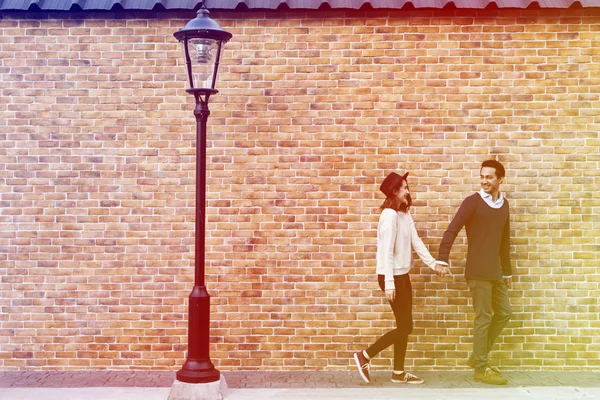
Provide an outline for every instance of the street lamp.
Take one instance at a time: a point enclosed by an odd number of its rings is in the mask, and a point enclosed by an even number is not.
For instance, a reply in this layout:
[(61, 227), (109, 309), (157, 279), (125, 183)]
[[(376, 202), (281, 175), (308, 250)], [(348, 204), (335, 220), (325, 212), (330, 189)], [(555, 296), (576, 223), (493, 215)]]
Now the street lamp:
[(223, 30), (211, 17), (203, 2), (196, 18), (187, 23), (184, 28), (174, 33), (175, 38), (182, 43), (190, 88), (185, 91), (195, 96), (196, 105), (194, 111), (196, 119), (196, 164), (195, 247), (195, 283), (189, 298), (188, 352), (186, 361), (176, 375), (178, 381), (189, 383), (206, 383), (219, 381), (220, 373), (211, 362), (209, 354), (210, 297), (205, 286), (205, 223), (206, 179), (206, 144), (207, 140), (206, 129), (209, 114), (208, 101), (210, 96), (219, 92), (215, 89), (219, 64), (224, 44), (231, 39), (232, 34)]

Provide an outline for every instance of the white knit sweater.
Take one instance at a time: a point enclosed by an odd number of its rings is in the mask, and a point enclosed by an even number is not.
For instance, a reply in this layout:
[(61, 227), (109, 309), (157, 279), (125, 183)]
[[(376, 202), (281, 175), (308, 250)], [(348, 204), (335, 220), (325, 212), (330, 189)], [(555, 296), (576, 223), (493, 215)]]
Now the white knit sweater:
[(395, 289), (394, 280), (394, 276), (407, 274), (413, 266), (411, 245), (422, 261), (433, 270), (436, 263), (436, 261), (431, 255), (418, 235), (411, 215), (407, 212), (397, 212), (390, 208), (386, 208), (381, 213), (378, 225), (377, 244), (377, 274), (385, 275), (385, 290)]

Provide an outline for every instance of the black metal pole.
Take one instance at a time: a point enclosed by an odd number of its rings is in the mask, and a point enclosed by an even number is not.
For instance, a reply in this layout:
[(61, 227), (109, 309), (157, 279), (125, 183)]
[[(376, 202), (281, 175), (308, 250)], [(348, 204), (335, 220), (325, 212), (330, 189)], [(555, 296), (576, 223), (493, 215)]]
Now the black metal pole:
[(189, 297), (188, 336), (188, 352), (186, 361), (180, 370), (176, 373), (177, 380), (188, 383), (208, 383), (220, 380), (220, 373), (214, 366), (210, 359), (209, 352), (210, 340), (210, 297), (205, 286), (205, 230), (206, 174), (207, 119), (210, 114), (208, 103), (209, 93), (205, 93), (206, 99), (202, 99), (202, 93), (193, 92), (197, 103), (194, 112), (196, 119), (196, 202), (195, 209), (196, 213), (195, 230), (195, 278), (194, 287)]

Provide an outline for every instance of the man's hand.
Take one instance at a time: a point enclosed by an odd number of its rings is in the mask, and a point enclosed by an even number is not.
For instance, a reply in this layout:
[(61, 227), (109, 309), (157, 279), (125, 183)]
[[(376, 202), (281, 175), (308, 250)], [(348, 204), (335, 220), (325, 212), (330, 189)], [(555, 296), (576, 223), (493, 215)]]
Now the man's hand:
[(440, 273), (440, 277), (443, 278), (448, 275), (449, 276), (453, 275), (452, 274), (449, 268), (444, 266), (442, 269), (442, 272)]
[(505, 282), (507, 288), (510, 289), (512, 285), (512, 277), (507, 277), (509, 278), (504, 278), (504, 282)]
[(395, 296), (396, 292), (395, 289), (387, 289), (389, 290), (385, 290), (385, 295), (389, 302), (393, 302), (395, 300)]

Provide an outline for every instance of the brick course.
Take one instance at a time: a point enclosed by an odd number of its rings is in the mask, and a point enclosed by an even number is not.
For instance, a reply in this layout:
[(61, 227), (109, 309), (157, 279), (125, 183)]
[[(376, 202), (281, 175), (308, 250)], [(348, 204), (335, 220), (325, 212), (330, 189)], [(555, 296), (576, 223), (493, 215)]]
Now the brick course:
[[(478, 189), (478, 165), (492, 156), (504, 163), (509, 174), (503, 188), (512, 206), (512, 247), (515, 281), (511, 294), (515, 314), (493, 356), (500, 366), (511, 369), (587, 370), (600, 368), (598, 306), (600, 274), (600, 89), (600, 12), (596, 9), (544, 10), (347, 11), (213, 12), (213, 17), (235, 36), (225, 50), (217, 95), (211, 99), (208, 137), (207, 216), (207, 285), (212, 297), (211, 358), (221, 370), (348, 370), (351, 354), (391, 328), (394, 320), (376, 284), (374, 254), (381, 180), (391, 170), (409, 170), (414, 202), (412, 213), (421, 236), (434, 256), (445, 228), (465, 196)], [(187, 343), (187, 300), (193, 281), (195, 178), (195, 123), (180, 49), (172, 34), (193, 17), (193, 13), (4, 13), (0, 22), (0, 366), (2, 370), (25, 369), (179, 369), (184, 359)], [(471, 343), (472, 313), (468, 290), (462, 274), (467, 242), (462, 232), (451, 253), (454, 277), (440, 281), (418, 262), (411, 276), (415, 293), (415, 329), (409, 344), (407, 366), (416, 369), (464, 369)], [(391, 350), (374, 360), (375, 369), (391, 368)]]

